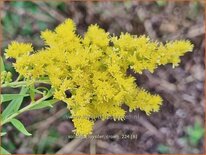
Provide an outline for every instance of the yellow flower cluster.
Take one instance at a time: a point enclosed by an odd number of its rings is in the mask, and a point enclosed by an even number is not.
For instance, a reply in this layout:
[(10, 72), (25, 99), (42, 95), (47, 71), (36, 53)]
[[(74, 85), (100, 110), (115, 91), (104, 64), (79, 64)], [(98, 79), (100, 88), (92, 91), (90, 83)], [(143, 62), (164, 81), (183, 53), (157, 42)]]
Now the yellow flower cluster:
[(98, 117), (103, 120), (110, 118), (117, 120), (123, 120), (126, 112), (122, 107), (123, 103), (127, 105), (130, 111), (139, 108), (147, 114), (158, 111), (162, 101), (161, 97), (157, 95), (152, 95), (136, 85), (135, 78), (126, 74), (128, 67), (141, 74), (143, 70), (148, 70), (152, 72), (160, 65), (171, 63), (176, 67), (180, 61), (180, 56), (189, 51), (192, 51), (193, 46), (190, 42), (185, 40), (168, 42), (164, 44), (150, 40), (147, 36), (136, 37), (127, 33), (122, 34), (118, 37), (113, 36), (103, 30), (96, 25), (91, 25), (83, 38), (75, 34), (76, 27), (72, 20), (68, 19), (53, 31), (47, 30), (41, 33), (41, 37), (45, 43), (45, 47), (37, 51), (33, 51), (31, 44), (12, 42), (6, 50), (6, 56), (11, 57), (16, 59), (14, 66), (18, 73), (28, 79), (39, 79), (47, 77), (50, 81), (52, 86), (55, 90), (54, 97), (67, 103), (69, 109), (72, 115), (76, 134), (85, 136), (91, 133), (93, 128), (94, 122)]
[(7, 47), (9, 48), (5, 50), (6, 54), (6, 58), (10, 57), (15, 58), (21, 57), (23, 55), (29, 55), (29, 53), (33, 51), (33, 48), (31, 44), (17, 43), (19, 42), (14, 41)]

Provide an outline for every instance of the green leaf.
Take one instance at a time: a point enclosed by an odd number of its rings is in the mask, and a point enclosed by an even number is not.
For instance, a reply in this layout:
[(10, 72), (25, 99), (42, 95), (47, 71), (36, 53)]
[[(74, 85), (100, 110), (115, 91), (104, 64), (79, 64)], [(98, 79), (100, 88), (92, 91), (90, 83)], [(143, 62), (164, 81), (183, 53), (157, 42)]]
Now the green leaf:
[(168, 146), (161, 144), (160, 143), (157, 147), (158, 152), (164, 154), (170, 153), (170, 150)]
[(25, 97), (30, 95), (27, 94), (1, 94), (1, 103), (4, 102), (9, 101), (15, 99), (19, 97)]
[(3, 58), (1, 56), (0, 59), (1, 63), (0, 61), (1, 67), (1, 72), (5, 71), (5, 66), (4, 65)]
[(11, 5), (14, 7), (19, 8), (17, 9), (22, 8), (24, 7), (24, 3), (26, 2), (17, 2), (13, 1), (12, 3), (11, 1)]
[(22, 133), (25, 135), (29, 136), (33, 135), (31, 134), (26, 130), (24, 126), (20, 121), (16, 119), (12, 119), (11, 122), (13, 125), (14, 126)]
[(5, 109), (4, 111), (3, 109), (2, 117), (2, 121), (3, 121), (12, 114), (18, 111), (21, 105), (24, 98), (24, 95), (25, 95), (28, 89), (29, 88), (23, 87), (22, 88), (19, 94), (23, 95), (23, 96), (20, 96), (15, 99), (13, 99)]
[(11, 13), (7, 12), (5, 15), (4, 20), (3, 18), (3, 23), (4, 27), (3, 25), (3, 30), (9, 34), (9, 35), (13, 35), (14, 29), (15, 28), (12, 29)]
[(12, 13), (11, 16), (11, 20), (13, 24), (14, 25), (18, 27), (20, 24), (20, 16), (16, 14)]
[(35, 110), (44, 108), (49, 107), (53, 107), (53, 104), (57, 102), (59, 100), (53, 99), (51, 100), (49, 100), (41, 102), (33, 107), (32, 109), (31, 107), (31, 110)]
[(25, 35), (31, 35), (32, 33), (32, 27), (31, 23), (25, 23), (22, 28), (22, 34)]
[(156, 3), (161, 7), (166, 5), (168, 3), (164, 0), (157, 0)]
[(32, 102), (36, 100), (34, 99), (35, 97), (35, 91), (34, 84), (31, 84), (29, 89), (31, 100)]
[(7, 134), (6, 132), (1, 132), (1, 137)]
[(191, 126), (187, 128), (187, 133), (189, 137), (188, 137), (191, 144), (193, 145), (197, 145), (201, 139), (202, 137), (203, 139), (204, 133), (204, 129), (200, 123), (199, 122), (195, 122), (194, 127), (191, 127)]
[(1, 151), (0, 152), (1, 155), (6, 154), (12, 154), (10, 153), (2, 147), (0, 147)]
[(37, 24), (40, 30), (45, 30), (47, 28), (47, 24), (44, 23), (46, 22), (38, 21)]

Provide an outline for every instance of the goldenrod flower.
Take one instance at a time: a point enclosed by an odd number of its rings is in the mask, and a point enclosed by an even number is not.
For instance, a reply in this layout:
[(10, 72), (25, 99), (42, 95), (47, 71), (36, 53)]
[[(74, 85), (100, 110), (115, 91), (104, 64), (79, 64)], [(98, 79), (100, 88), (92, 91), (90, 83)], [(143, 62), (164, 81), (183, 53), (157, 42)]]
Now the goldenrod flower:
[(24, 43), (19, 43), (15, 41), (14, 41), (7, 47), (9, 48), (5, 50), (6, 54), (5, 52), (6, 58), (17, 58), (23, 55), (29, 55), (29, 53), (33, 51), (33, 49), (32, 44)]
[[(32, 78), (37, 80), (42, 77), (48, 77), (52, 86), (55, 90), (54, 97), (67, 103), (68, 107), (72, 114), (76, 134), (86, 136), (92, 132), (95, 119), (105, 119), (112, 118), (115, 120), (123, 120), (125, 116), (126, 112), (122, 107), (123, 103), (127, 105), (131, 111), (138, 108), (148, 114), (158, 111), (162, 102), (161, 96), (153, 95), (138, 87), (135, 82), (135, 78), (126, 74), (128, 67), (141, 74), (145, 70), (152, 72), (160, 65), (171, 63), (175, 66), (179, 64), (181, 56), (193, 49), (193, 45), (188, 41), (184, 40), (168, 42), (165, 45), (155, 41), (151, 41), (147, 36), (134, 36), (127, 33), (119, 35), (121, 37), (112, 36), (96, 25), (91, 25), (83, 38), (75, 34), (76, 27), (73, 20), (69, 19), (57, 27), (54, 31), (48, 30), (41, 33), (41, 37), (45, 42), (45, 46), (42, 50), (30, 53), (33, 50), (31, 44), (12, 42), (6, 50), (7, 57), (12, 57), (16, 59), (14, 66), (19, 73), (28, 79)], [(65, 93), (68, 91), (71, 92), (69, 96)]]

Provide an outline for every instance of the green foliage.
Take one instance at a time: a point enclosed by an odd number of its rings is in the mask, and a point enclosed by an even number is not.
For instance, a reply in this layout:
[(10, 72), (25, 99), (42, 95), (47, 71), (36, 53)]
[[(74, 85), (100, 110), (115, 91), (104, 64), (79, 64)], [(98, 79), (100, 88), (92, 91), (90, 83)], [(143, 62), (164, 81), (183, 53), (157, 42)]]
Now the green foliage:
[(203, 126), (197, 121), (196, 121), (194, 125), (195, 126), (191, 126), (187, 127), (186, 133), (187, 131), (188, 139), (189, 141), (192, 145), (197, 146), (201, 139), (203, 138), (204, 134), (205, 131)]
[(7, 12), (5, 16), (2, 20), (3, 26), (4, 24), (3, 28), (4, 32), (5, 32), (11, 36), (11, 37), (14, 36), (17, 31), (20, 19), (19, 20), (19, 16), (13, 13)]
[(63, 11), (67, 10), (66, 9), (66, 6), (64, 2), (59, 2), (55, 1), (57, 2), (52, 2), (47, 5), (49, 5), (56, 10)]
[(58, 132), (53, 128), (50, 128), (48, 132), (48, 135), (42, 138), (40, 142), (37, 146), (36, 150), (35, 151), (36, 154), (42, 154), (46, 153), (49, 154), (53, 154), (56, 152), (52, 149), (51, 145), (54, 145), (58, 140), (60, 136)]
[(45, 22), (39, 21), (37, 24), (40, 30), (45, 30), (47, 28), (47, 24), (43, 23)]
[(19, 96), (11, 101), (9, 105), (6, 107), (7, 108), (3, 110), (2, 117), (2, 121), (3, 121), (11, 115), (19, 110), (20, 107), (25, 96), (28, 89), (29, 88), (23, 87), (22, 88), (20, 92), (21, 96)]
[(5, 71), (5, 67), (4, 64), (3, 59), (4, 58), (0, 57), (0, 62), (1, 68), (1, 72)]
[(12, 6), (18, 9), (23, 9), (29, 12), (36, 13), (38, 10), (38, 8), (36, 4), (32, 2), (28, 1), (25, 2), (21, 1), (17, 2), (19, 1), (15, 1), (11, 3)]
[(16, 119), (12, 119), (11, 122), (14, 127), (16, 127), (16, 129), (20, 131), (22, 133), (27, 136), (31, 136), (31, 134), (26, 130), (24, 126), (20, 121)]
[(6, 132), (1, 132), (1, 137), (7, 134), (6, 133)]
[(159, 144), (161, 145), (158, 145), (157, 150), (159, 153), (164, 154), (170, 153), (170, 151), (169, 147), (163, 144)]
[(4, 71), (2, 72), (1, 73), (1, 84), (4, 83), (8, 83), (12, 81), (12, 74), (13, 73)]
[[(10, 5), (13, 8), (10, 8), (14, 11), (7, 11), (5, 14), (4, 18), (2, 18), (3, 29), (4, 35), (5, 37), (14, 38), (15, 38), (17, 33), (24, 36), (35, 36), (35, 34), (33, 31), (33, 24), (34, 19), (30, 17), (34, 16), (34, 17), (39, 14), (40, 16), (42, 13), (42, 12), (36, 4), (32, 2), (12, 1)], [(46, 23), (41, 21), (41, 19), (35, 19), (36, 21), (36, 26), (34, 26), (40, 30), (46, 29), (47, 25)], [(25, 14), (24, 19), (20, 16), (20, 14), (19, 10), (23, 10), (22, 11), (21, 13)], [(25, 22), (20, 22), (23, 21)], [(49, 19), (49, 16), (48, 17)]]
[(32, 28), (33, 30), (31, 23), (25, 23), (22, 28), (22, 35), (31, 35), (32, 33)]
[[(2, 147), (9, 152), (14, 152), (16, 149), (16, 147), (15, 142), (14, 142), (10, 139), (9, 139), (5, 136), (6, 137), (1, 137), (2, 142), (1, 147)], [(11, 133), (10, 133), (14, 138), (18, 138), (18, 135), (13, 132)], [(10, 154), (12, 153), (8, 153)]]
[(157, 5), (161, 7), (166, 5), (167, 3), (167, 1), (165, 0), (157, 0), (156, 3), (159, 4)]
[(32, 108), (30, 109), (33, 110), (34, 110), (46, 108), (50, 107), (50, 108), (54, 106), (52, 105), (58, 101), (59, 100), (53, 99), (52, 100), (48, 100), (44, 101), (40, 104), (36, 105)]
[(1, 149), (0, 154), (2, 155), (7, 154), (11, 154), (9, 152), (2, 147), (0, 147), (0, 151)]
[(1, 103), (9, 101), (20, 97), (25, 97), (30, 95), (27, 94), (1, 94)]

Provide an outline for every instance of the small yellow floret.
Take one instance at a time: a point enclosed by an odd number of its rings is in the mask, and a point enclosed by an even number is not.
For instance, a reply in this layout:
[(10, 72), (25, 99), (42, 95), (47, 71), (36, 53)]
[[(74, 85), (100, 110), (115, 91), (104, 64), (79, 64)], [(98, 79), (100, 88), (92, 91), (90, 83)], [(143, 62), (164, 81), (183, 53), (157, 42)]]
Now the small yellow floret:
[(14, 41), (7, 47), (9, 48), (5, 50), (6, 54), (5, 52), (6, 58), (15, 58), (15, 59), (21, 56), (25, 55), (29, 55), (29, 53), (33, 51), (33, 49), (32, 44), (28, 43), (19, 43), (15, 41)]

